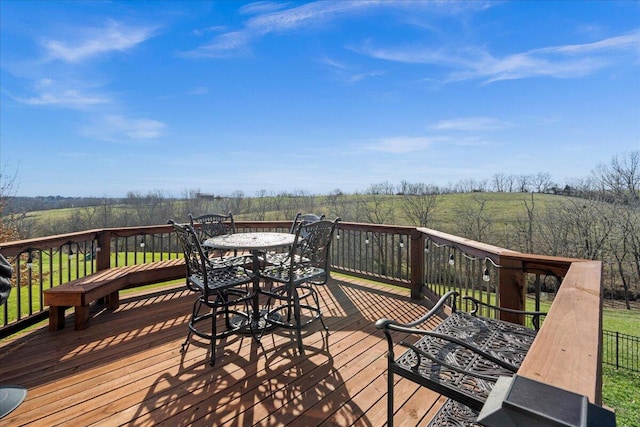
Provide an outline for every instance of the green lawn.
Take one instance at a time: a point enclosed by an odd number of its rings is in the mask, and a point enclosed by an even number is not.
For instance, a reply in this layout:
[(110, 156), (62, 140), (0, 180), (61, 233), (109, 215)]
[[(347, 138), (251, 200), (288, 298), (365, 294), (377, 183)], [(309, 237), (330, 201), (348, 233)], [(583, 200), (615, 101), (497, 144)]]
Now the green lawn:
[(614, 409), (616, 413), (617, 427), (638, 427), (640, 424), (640, 373), (633, 373), (624, 369), (616, 370), (614, 366), (603, 365), (603, 401), (604, 405)]

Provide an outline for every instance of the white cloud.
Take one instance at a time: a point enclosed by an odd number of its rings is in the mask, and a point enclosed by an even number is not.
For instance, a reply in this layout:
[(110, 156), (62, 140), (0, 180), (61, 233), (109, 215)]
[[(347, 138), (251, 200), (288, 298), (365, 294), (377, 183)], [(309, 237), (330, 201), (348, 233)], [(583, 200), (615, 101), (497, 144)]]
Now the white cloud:
[(629, 49), (638, 52), (640, 49), (640, 30), (626, 35), (608, 38), (597, 42), (584, 44), (553, 47), (532, 50), (531, 53), (543, 53), (579, 54), (604, 51), (609, 53), (613, 50), (625, 50)]
[(112, 115), (106, 117), (106, 123), (111, 126), (114, 132), (123, 134), (128, 137), (135, 140), (148, 139), (154, 139), (160, 137), (165, 127), (166, 127), (164, 123), (155, 120), (147, 119), (132, 119), (121, 116)]
[(236, 31), (222, 34), (213, 39), (213, 41), (207, 44), (203, 45), (192, 51), (186, 52), (184, 56), (203, 57), (218, 57), (241, 56), (246, 56), (249, 52), (249, 42), (251, 39), (251, 35), (246, 32)]
[(373, 47), (368, 43), (358, 48), (350, 47), (356, 52), (378, 59), (404, 63), (429, 64), (458, 69), (449, 75), (448, 81), (457, 81), (473, 79), (483, 79), (488, 83), (502, 80), (519, 79), (540, 76), (559, 78), (575, 78), (592, 74), (606, 67), (612, 67), (627, 59), (624, 55), (628, 52), (637, 56), (640, 44), (640, 31), (614, 37), (591, 43), (545, 47), (495, 58), (483, 48), (448, 49), (444, 47), (432, 48), (419, 47), (385, 48)]
[(187, 92), (190, 95), (204, 95), (209, 93), (209, 88), (203, 86), (199, 86), (191, 89)]
[(340, 71), (345, 70), (348, 68), (345, 64), (327, 56), (323, 56), (317, 60), (321, 64), (326, 65), (333, 69), (340, 70)]
[(353, 75), (349, 78), (349, 82), (354, 83), (369, 78), (382, 76), (386, 74), (384, 71), (374, 71), (376, 70), (368, 72), (355, 74)]
[(105, 104), (111, 102), (110, 98), (104, 95), (98, 94), (93, 94), (87, 89), (77, 82), (73, 84), (62, 84), (49, 78), (41, 78), (34, 86), (35, 96), (29, 97), (15, 97), (16, 100), (25, 104), (30, 105), (39, 106), (48, 105), (82, 110), (94, 105)]
[(202, 36), (208, 33), (213, 32), (221, 32), (227, 29), (226, 28), (225, 26), (211, 26), (201, 29), (197, 29), (193, 30), (193, 34), (197, 36)]
[(166, 127), (164, 123), (156, 120), (141, 118), (132, 118), (119, 115), (113, 114), (95, 118), (91, 124), (84, 127), (80, 132), (86, 137), (111, 142), (124, 142), (134, 140), (138, 141), (156, 139), (162, 136)]
[(287, 6), (284, 4), (266, 1), (257, 1), (243, 6), (238, 10), (242, 14), (255, 14), (270, 13), (279, 10)]
[(448, 14), (459, 13), (467, 9), (484, 9), (488, 3), (474, 2), (459, 2), (455, 3), (431, 1), (416, 1), (366, 0), (344, 1), (317, 1), (281, 10), (283, 5), (266, 1), (252, 3), (240, 9), (241, 13), (256, 15), (246, 21), (241, 29), (217, 36), (209, 43), (186, 53), (187, 56), (223, 57), (245, 55), (250, 51), (250, 44), (255, 40), (268, 34), (289, 32), (304, 28), (317, 27), (345, 17), (375, 9), (402, 9), (414, 11), (420, 9), (428, 9)]
[(124, 51), (134, 47), (139, 44), (152, 37), (154, 31), (151, 27), (133, 26), (129, 26), (110, 20), (104, 28), (94, 28), (83, 30), (73, 30), (75, 31), (68, 37), (74, 41), (44, 40), (41, 42), (47, 52), (48, 59), (53, 60), (60, 60), (72, 63), (76, 63), (92, 57), (113, 51)]
[(376, 142), (364, 145), (363, 148), (369, 151), (376, 151), (396, 154), (423, 151), (427, 149), (435, 142), (441, 140), (440, 138), (416, 137), (399, 136), (397, 137), (384, 138)]
[(485, 117), (470, 117), (466, 118), (459, 118), (439, 121), (430, 127), (435, 130), (460, 131), (483, 131), (498, 130), (506, 128), (510, 126), (510, 124), (496, 119)]
[(357, 73), (357, 72), (352, 71), (350, 67), (344, 63), (335, 60), (327, 56), (323, 56), (318, 59), (318, 63), (327, 66), (332, 73), (338, 76), (344, 81), (348, 83), (356, 83), (369, 78), (379, 77), (387, 74), (385, 71), (375, 70)]

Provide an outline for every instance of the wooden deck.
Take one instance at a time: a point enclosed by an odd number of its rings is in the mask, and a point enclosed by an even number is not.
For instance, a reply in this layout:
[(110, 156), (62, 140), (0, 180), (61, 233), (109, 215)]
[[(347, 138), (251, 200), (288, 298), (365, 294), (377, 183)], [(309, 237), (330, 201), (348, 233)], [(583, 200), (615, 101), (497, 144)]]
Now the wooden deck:
[[(298, 425), (381, 426), (386, 424), (386, 341), (374, 325), (375, 320), (386, 317), (408, 321), (425, 313), (425, 307), (408, 298), (408, 291), (339, 276), (320, 289), (325, 321), (330, 330), (328, 336), (317, 321), (304, 334), (305, 356), (297, 356), (290, 331), (277, 331), (264, 336), (260, 344), (245, 336), (233, 336), (220, 345), (215, 368), (208, 365), (208, 346), (195, 337), (185, 354), (179, 350), (188, 330), (186, 324), (194, 296), (180, 286), (174, 290), (144, 295), (124, 296), (117, 311), (93, 312), (87, 330), (75, 331), (70, 321), (64, 330), (49, 332), (46, 325), (0, 342), (0, 384), (28, 387), (27, 400), (0, 423), (4, 426), (36, 425), (111, 426), (191, 425), (202, 426)], [(416, 426), (427, 424), (444, 400), (438, 395), (401, 378), (396, 385), (396, 425)]]

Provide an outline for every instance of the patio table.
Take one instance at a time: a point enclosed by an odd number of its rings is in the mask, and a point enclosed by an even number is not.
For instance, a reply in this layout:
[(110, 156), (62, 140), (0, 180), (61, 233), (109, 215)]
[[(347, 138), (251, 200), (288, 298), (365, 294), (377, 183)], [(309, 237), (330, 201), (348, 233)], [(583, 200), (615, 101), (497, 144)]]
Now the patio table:
[[(251, 251), (254, 275), (253, 283), (254, 297), (250, 317), (252, 320), (252, 328), (247, 328), (247, 332), (261, 328), (272, 329), (270, 324), (260, 324), (262, 315), (262, 312), (259, 305), (260, 287), (260, 275), (256, 273), (261, 270), (260, 254), (270, 249), (281, 247), (291, 246), (294, 242), (296, 234), (277, 232), (248, 232), (246, 233), (237, 233), (211, 237), (203, 242), (203, 247), (209, 249), (236, 250), (246, 250)], [(244, 321), (243, 318), (239, 317), (231, 321)], [(267, 323), (267, 318), (263, 320)]]

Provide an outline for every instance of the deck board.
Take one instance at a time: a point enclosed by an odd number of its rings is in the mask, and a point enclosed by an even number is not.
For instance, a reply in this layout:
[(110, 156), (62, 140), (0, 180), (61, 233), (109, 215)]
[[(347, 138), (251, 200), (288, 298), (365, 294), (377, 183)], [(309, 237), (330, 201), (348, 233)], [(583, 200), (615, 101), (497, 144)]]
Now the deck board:
[[(160, 425), (172, 426), (179, 425), (209, 426), (290, 425), (382, 426), (386, 424), (386, 341), (374, 325), (375, 320), (386, 317), (409, 321), (425, 313), (425, 306), (408, 298), (408, 291), (339, 275), (319, 290), (325, 321), (330, 330), (328, 335), (317, 322), (304, 332), (305, 356), (298, 355), (290, 331), (279, 330), (264, 336), (259, 344), (246, 336), (230, 337), (218, 347), (216, 367), (208, 366), (209, 345), (195, 337), (184, 354), (180, 351), (187, 329), (187, 321), (195, 295), (181, 287), (162, 292), (124, 297), (118, 310), (93, 312), (89, 328), (75, 332), (70, 321), (64, 330), (48, 331), (46, 325), (0, 342), (0, 383), (28, 387), (28, 397), (22, 405), (2, 421), (3, 425), (153, 426)], [(406, 380), (396, 378), (396, 425), (425, 425), (443, 401), (439, 395)]]

